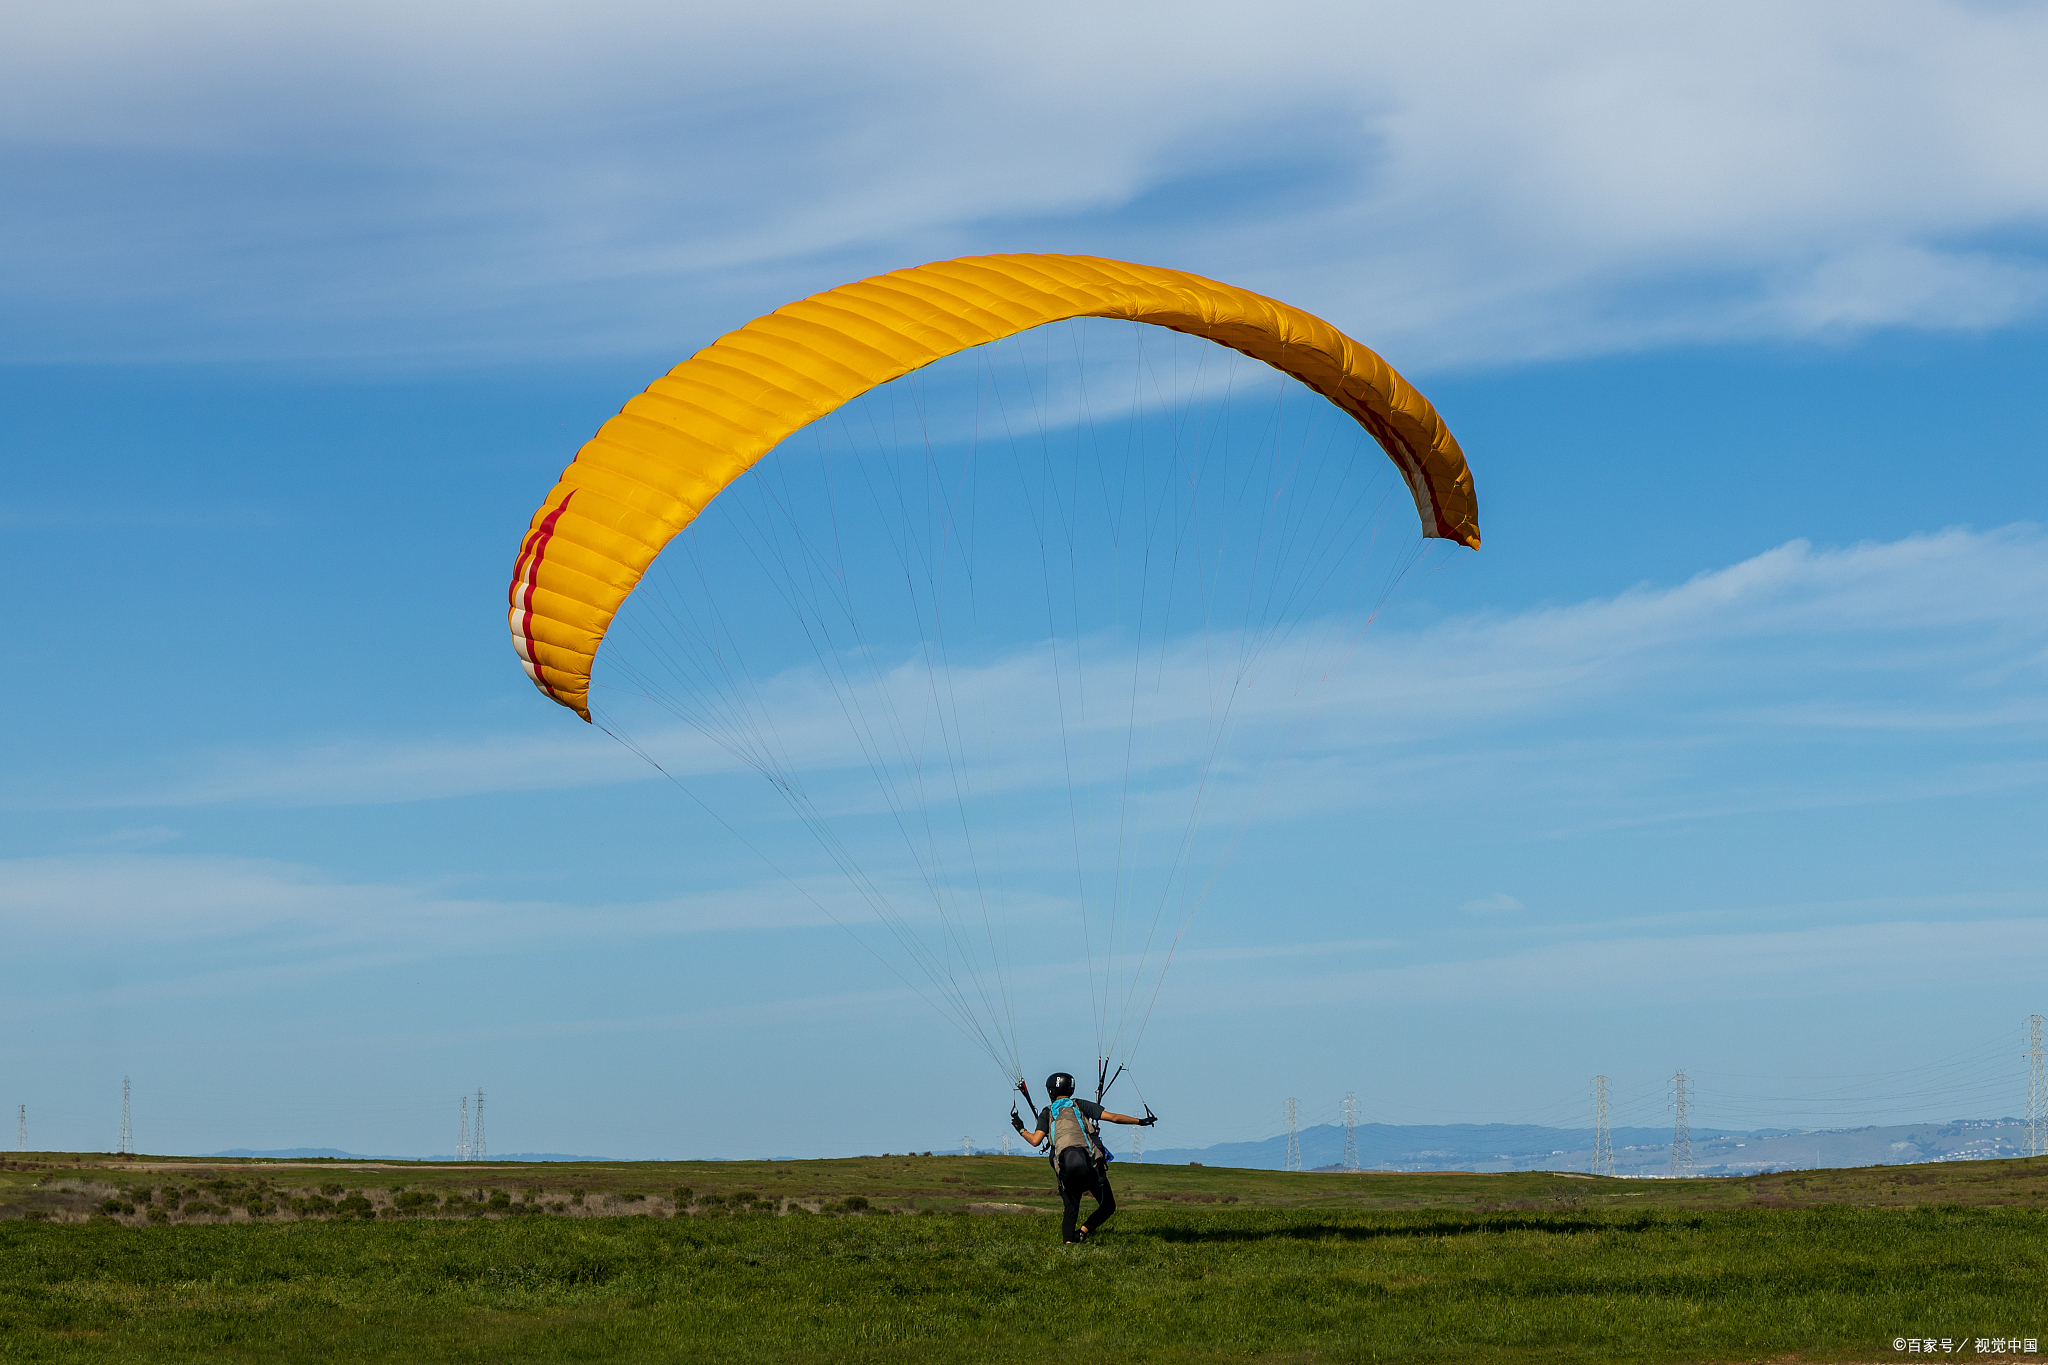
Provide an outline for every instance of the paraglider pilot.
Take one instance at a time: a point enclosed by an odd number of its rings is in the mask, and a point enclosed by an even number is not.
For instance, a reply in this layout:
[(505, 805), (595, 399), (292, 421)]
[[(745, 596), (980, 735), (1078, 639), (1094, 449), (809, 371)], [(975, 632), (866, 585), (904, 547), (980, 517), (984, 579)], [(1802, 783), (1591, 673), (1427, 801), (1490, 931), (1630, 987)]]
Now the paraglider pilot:
[[(1048, 1106), (1037, 1111), (1037, 1129), (1028, 1130), (1013, 1106), (1010, 1118), (1017, 1132), (1034, 1147), (1047, 1144), (1063, 1202), (1062, 1239), (1068, 1246), (1084, 1241), (1115, 1212), (1115, 1199), (1106, 1173), (1109, 1156), (1100, 1139), (1099, 1122), (1149, 1127), (1157, 1121), (1153, 1114), (1138, 1118), (1106, 1110), (1098, 1103), (1073, 1098), (1075, 1081), (1068, 1073), (1055, 1073), (1047, 1078)], [(1097, 1207), (1077, 1229), (1076, 1220), (1082, 1194), (1092, 1194)]]

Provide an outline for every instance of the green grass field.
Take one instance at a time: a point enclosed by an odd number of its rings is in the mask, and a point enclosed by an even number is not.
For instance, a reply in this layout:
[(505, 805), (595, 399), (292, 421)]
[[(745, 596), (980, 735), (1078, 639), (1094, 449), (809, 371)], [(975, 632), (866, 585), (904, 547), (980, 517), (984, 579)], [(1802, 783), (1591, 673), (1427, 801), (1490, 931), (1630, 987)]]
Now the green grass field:
[[(1948, 1338), (1973, 1356), (1976, 1337), (2048, 1340), (2048, 1217), (2034, 1184), (2048, 1185), (2048, 1160), (1806, 1173), (1758, 1180), (1608, 1181), (1545, 1174), (1340, 1176), (1154, 1167), (1119, 1168), (1121, 1211), (1097, 1245), (1062, 1249), (1048, 1213), (967, 1215), (967, 1208), (1048, 1204), (1044, 1165), (1027, 1158), (870, 1158), (844, 1162), (642, 1164), (365, 1171), (252, 1163), (129, 1162), (49, 1156), (0, 1170), (0, 1361), (987, 1361), (1069, 1351), (1147, 1361), (1684, 1361), (1889, 1359), (1895, 1337)], [(124, 1214), (110, 1189), (138, 1195), (148, 1188), (200, 1191), (176, 1212)], [(292, 1215), (294, 1188), (361, 1191), (355, 1210)], [(496, 1185), (523, 1214), (464, 1197)], [(190, 1203), (232, 1212), (185, 1214)]]

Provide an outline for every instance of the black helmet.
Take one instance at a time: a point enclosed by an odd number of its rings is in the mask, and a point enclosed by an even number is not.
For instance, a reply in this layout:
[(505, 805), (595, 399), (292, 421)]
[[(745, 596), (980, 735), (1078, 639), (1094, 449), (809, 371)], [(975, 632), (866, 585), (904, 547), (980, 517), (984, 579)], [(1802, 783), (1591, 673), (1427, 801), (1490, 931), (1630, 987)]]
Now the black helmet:
[(1055, 1099), (1073, 1096), (1075, 1087), (1074, 1078), (1069, 1074), (1062, 1072), (1050, 1074), (1045, 1083), (1049, 1098)]

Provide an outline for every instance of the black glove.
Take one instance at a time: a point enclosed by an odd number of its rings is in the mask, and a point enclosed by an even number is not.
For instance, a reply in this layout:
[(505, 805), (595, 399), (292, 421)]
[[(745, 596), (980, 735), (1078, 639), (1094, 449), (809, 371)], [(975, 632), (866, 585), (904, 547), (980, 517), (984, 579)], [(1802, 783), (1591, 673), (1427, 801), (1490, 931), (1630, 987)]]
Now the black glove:
[(1149, 1114), (1138, 1121), (1138, 1126), (1143, 1126), (1147, 1127), (1152, 1126), (1157, 1123), (1157, 1116)]
[(1023, 1122), (1013, 1105), (1010, 1118), (1013, 1127), (1020, 1135), (1026, 1131)]

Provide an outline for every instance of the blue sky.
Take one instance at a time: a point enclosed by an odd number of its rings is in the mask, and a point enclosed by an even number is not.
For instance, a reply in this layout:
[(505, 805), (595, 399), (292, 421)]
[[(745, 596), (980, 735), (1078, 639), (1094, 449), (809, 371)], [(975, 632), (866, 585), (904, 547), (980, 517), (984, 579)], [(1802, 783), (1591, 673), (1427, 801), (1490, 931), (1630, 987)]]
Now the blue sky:
[[(33, 1146), (108, 1147), (128, 1074), (145, 1150), (321, 1145), (417, 1155), (450, 1150), (457, 1094), (488, 1090), (493, 1147), (630, 1156), (827, 1155), (998, 1139), (1006, 1106), (988, 1062), (671, 786), (531, 691), (504, 636), (503, 587), (525, 518), (581, 440), (645, 382), (724, 330), (792, 298), (900, 264), (989, 250), (1083, 251), (1188, 268), (1289, 299), (1380, 349), (1438, 403), (1473, 461), (1487, 545), (1409, 583), (1331, 692), (1318, 737), (1193, 921), (1134, 1070), (1174, 1147), (1268, 1135), (1290, 1094), (1323, 1121), (1352, 1090), (1371, 1121), (1587, 1121), (1590, 1077), (1614, 1076), (1627, 1123), (1664, 1121), (1664, 1077), (1688, 1069), (1703, 1126), (1824, 1125), (2011, 1113), (2025, 1103), (2018, 1037), (2047, 965), (2048, 491), (2037, 399), (2048, 354), (2048, 177), (2039, 10), (1989, 5), (1730, 6), (1686, 16), (1616, 5), (1047, 9), (998, 17), (928, 8), (359, 6), (324, 16), (248, 4), (52, 7), (7, 19), (0, 329), (0, 526), (16, 626), (0, 840), (2, 1102), (28, 1105)], [(1071, 1012), (1071, 954), (1045, 943), (1018, 951), (1044, 1001), (1027, 1074), (1088, 1064)]]

